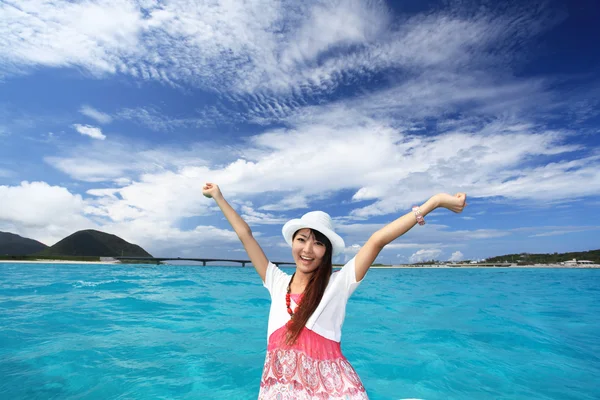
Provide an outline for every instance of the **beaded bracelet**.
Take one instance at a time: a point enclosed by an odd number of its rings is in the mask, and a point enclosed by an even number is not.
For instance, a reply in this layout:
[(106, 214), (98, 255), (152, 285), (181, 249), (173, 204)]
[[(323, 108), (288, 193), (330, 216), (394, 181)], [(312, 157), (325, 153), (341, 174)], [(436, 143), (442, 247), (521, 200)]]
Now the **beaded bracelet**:
[(413, 206), (412, 210), (415, 215), (417, 222), (420, 225), (425, 225), (425, 221), (421, 213), (420, 207), (416, 206)]

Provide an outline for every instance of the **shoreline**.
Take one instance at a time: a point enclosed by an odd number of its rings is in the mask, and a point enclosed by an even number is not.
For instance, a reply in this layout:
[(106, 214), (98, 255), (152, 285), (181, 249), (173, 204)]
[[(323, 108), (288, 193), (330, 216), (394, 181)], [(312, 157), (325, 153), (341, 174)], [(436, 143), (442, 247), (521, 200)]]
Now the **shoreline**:
[[(372, 266), (371, 269), (453, 269), (476, 268), (504, 269), (529, 268), (549, 268), (572, 269), (600, 269), (600, 264), (587, 264), (573, 265), (551, 264), (539, 264), (515, 266), (505, 266), (451, 265), (442, 264), (444, 265), (402, 265), (380, 266)], [(82, 261), (60, 260), (0, 260), (0, 264), (6, 263), (7, 264), (73, 264), (111, 265), (148, 265), (146, 264), (122, 263), (118, 261)], [(176, 265), (174, 264), (151, 264), (154, 265)], [(197, 268), (198, 265), (189, 264)], [(186, 264), (178, 264), (179, 267)]]
[(410, 269), (419, 268), (436, 269), (434, 268), (443, 269), (457, 269), (472, 268), (485, 269), (483, 268), (492, 269), (507, 269), (530, 268), (549, 268), (572, 269), (596, 269), (600, 268), (600, 264), (582, 264), (576, 265), (548, 264), (515, 265), (500, 266), (478, 265), (474, 264), (472, 265), (421, 265), (417, 266), (407, 265), (379, 266), (373, 266), (370, 268), (385, 269)]
[[(20, 263), (25, 264), (96, 264), (107, 265), (122, 264), (118, 261), (82, 261), (60, 260), (0, 260), (0, 264), (6, 263), (7, 264), (16, 264)], [(126, 263), (121, 265), (127, 265)]]

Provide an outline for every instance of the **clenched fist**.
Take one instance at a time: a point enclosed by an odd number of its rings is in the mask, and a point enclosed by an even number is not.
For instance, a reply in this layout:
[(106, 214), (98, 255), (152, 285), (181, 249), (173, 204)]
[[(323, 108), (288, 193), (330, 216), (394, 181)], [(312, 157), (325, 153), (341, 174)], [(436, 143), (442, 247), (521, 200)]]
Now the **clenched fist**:
[(466, 205), (467, 205), (466, 200), (466, 193), (458, 193), (453, 196), (449, 194), (445, 193), (441, 193), (436, 196), (437, 200), (440, 207), (446, 208), (456, 213), (461, 213)]
[(218, 186), (218, 185), (211, 183), (205, 183), (205, 184), (202, 189), (202, 193), (205, 197), (210, 198), (217, 198), (221, 196), (223, 196), (222, 195)]

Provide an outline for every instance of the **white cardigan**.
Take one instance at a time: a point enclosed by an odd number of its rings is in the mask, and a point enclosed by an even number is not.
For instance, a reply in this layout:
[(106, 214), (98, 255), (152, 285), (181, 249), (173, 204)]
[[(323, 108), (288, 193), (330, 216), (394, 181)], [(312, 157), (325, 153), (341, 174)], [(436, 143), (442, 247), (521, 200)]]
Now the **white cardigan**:
[[(349, 298), (360, 283), (356, 281), (355, 266), (355, 259), (353, 258), (340, 270), (332, 274), (320, 303), (315, 311), (306, 323), (306, 328), (326, 338), (337, 342), (341, 342), (341, 331), (345, 316), (346, 305)], [(264, 285), (269, 290), (271, 297), (271, 305), (268, 324), (268, 338), (274, 332), (286, 324), (291, 318), (287, 311), (285, 300), (287, 289), (291, 277), (269, 261)], [(292, 299), (292, 310), (297, 306)]]

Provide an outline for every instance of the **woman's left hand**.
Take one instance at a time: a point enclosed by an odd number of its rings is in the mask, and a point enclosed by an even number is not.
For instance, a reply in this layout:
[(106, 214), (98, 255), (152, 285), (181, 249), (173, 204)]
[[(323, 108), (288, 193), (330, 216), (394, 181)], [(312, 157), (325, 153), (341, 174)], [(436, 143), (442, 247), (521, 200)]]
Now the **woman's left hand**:
[(446, 208), (456, 213), (461, 213), (466, 205), (467, 205), (466, 200), (466, 193), (458, 193), (453, 196), (449, 194), (445, 193), (441, 193), (436, 195), (439, 207)]

